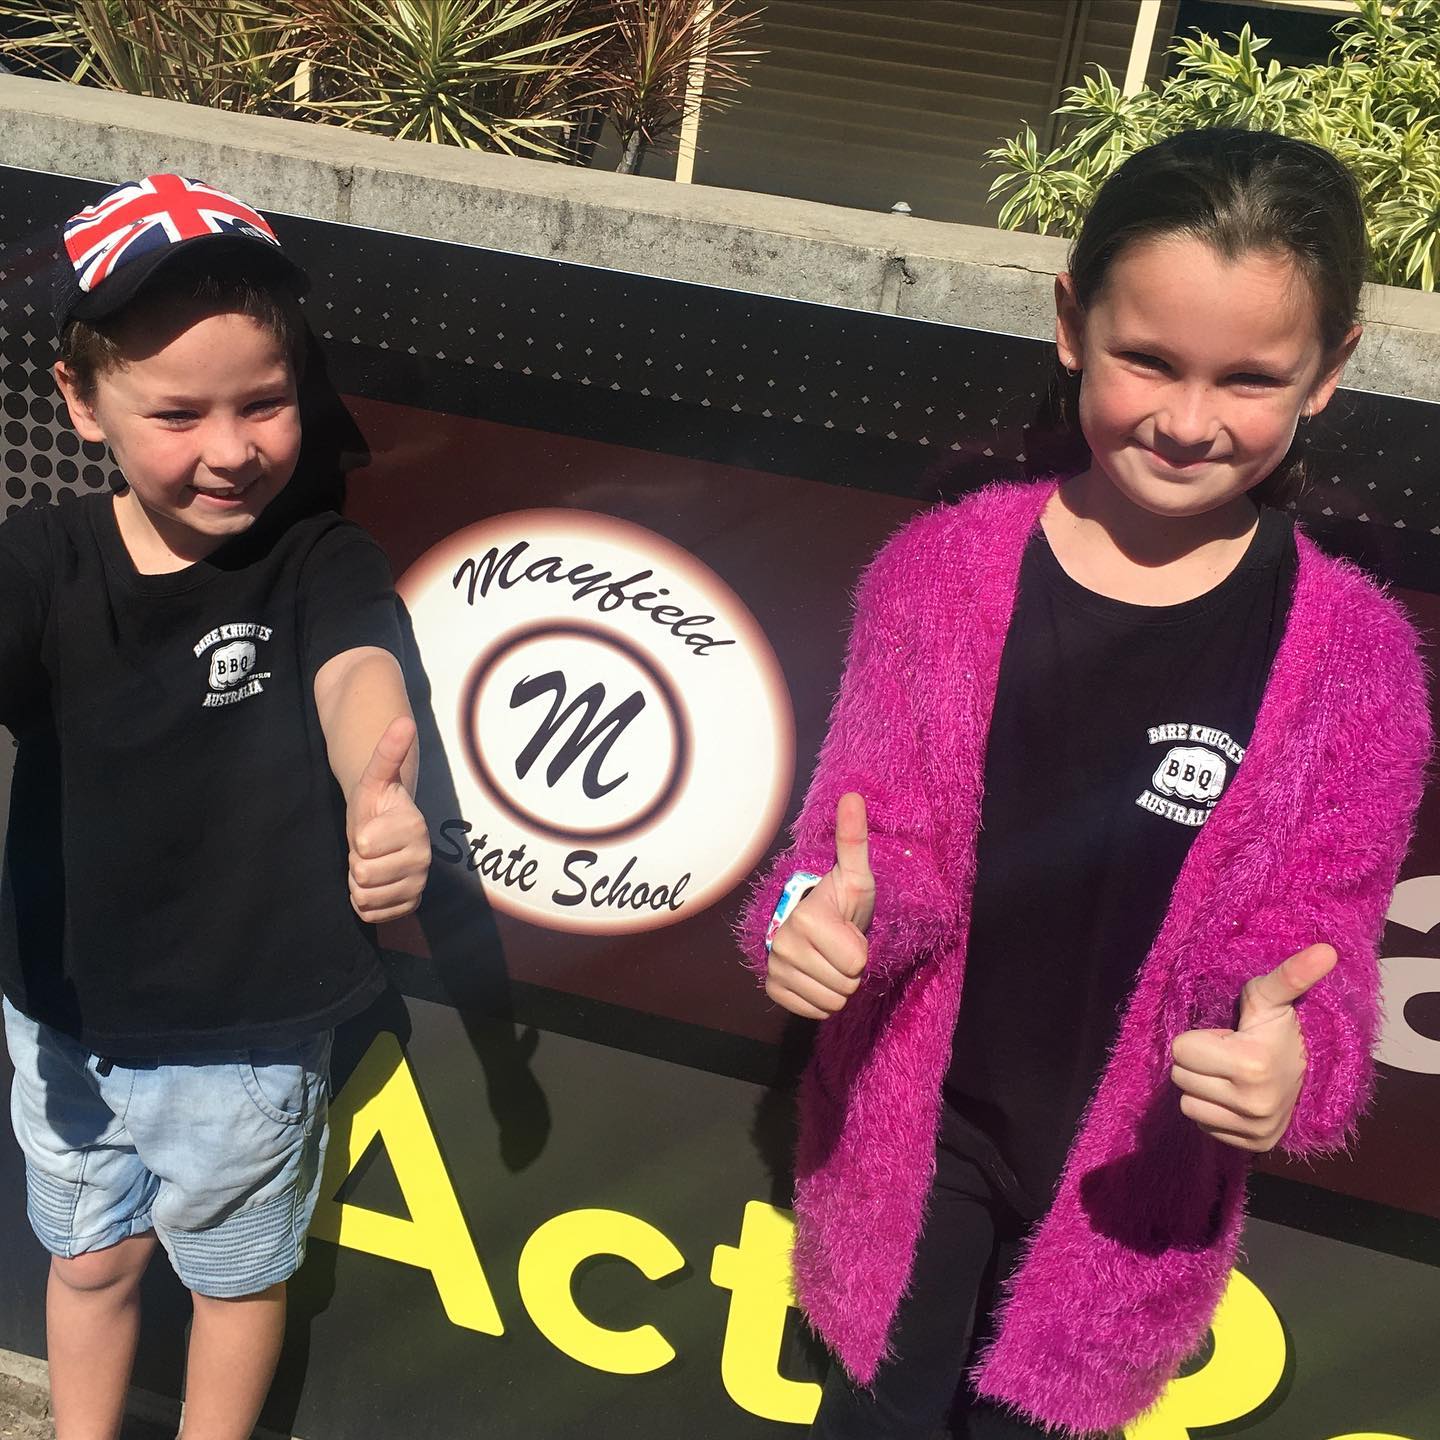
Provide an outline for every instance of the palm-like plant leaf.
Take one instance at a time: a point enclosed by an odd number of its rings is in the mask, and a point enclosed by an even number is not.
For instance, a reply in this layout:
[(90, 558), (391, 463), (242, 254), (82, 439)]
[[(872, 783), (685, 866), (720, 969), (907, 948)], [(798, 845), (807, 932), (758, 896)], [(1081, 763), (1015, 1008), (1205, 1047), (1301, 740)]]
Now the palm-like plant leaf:
[(687, 85), (700, 57), (705, 59), (705, 105), (724, 105), (744, 82), (742, 67), (759, 53), (745, 45), (754, 18), (737, 12), (735, 0), (289, 0), (0, 0), (0, 17), (10, 22), (0, 50), (50, 78), (239, 110), (296, 116), (394, 136), (562, 159), (584, 158), (582, 136), (606, 115), (631, 145), (651, 144), (680, 126), (687, 101)]

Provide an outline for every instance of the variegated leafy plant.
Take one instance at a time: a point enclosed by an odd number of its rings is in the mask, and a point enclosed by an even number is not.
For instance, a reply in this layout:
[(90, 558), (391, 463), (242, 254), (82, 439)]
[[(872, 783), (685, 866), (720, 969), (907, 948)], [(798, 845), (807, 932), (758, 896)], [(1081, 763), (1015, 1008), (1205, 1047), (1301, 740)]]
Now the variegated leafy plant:
[(1029, 127), (988, 154), (1002, 172), (989, 189), (1002, 227), (1074, 236), (1098, 186), (1130, 153), (1174, 132), (1211, 126), (1267, 129), (1324, 144), (1349, 165), (1362, 188), (1372, 248), (1372, 279), (1427, 290), (1440, 289), (1440, 0), (1359, 0), (1357, 11), (1337, 25), (1338, 47), (1325, 65), (1287, 66), (1262, 58), (1267, 42), (1246, 27), (1223, 42), (1201, 33), (1179, 38), (1172, 47), (1176, 70), (1161, 87), (1124, 96), (1103, 71), (1070, 88), (1055, 113), (1062, 121), (1059, 143), (1046, 151)]

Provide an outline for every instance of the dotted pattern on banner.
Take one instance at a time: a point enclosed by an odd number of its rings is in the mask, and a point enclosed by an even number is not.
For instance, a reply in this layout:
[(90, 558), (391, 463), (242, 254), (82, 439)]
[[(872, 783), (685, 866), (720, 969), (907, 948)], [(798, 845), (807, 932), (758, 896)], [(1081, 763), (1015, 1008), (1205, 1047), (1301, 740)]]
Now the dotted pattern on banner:
[(81, 441), (71, 427), (50, 369), (54, 355), (47, 322), (40, 338), (27, 328), (17, 333), (4, 299), (0, 299), (0, 384), (3, 388), (3, 465), (6, 478), (3, 512), (8, 516), (28, 502), (64, 502), (85, 491), (119, 487), (123, 482), (104, 445)]
[[(50, 273), (53, 262), (52, 240), (31, 234), (11, 237), (0, 258), (0, 382), (3, 448), (4, 495), (0, 502), (0, 515), (8, 516), (29, 502), (64, 502), (81, 493), (123, 486), (123, 479), (103, 444), (82, 441), (72, 428), (51, 370), (57, 355), (50, 309)], [(95, 187), (82, 182), (35, 176), (48, 189), (58, 186), (65, 195), (34, 211), (22, 200), (26, 212), (63, 214), (83, 203)], [(7, 232), (18, 217), (15, 206), (7, 205), (4, 221)]]
[(308, 316), (328, 346), (354, 345), (466, 367), (615, 392), (655, 401), (939, 449), (968, 450), (1023, 462), (1022, 428), (1031, 418), (1048, 375), (1048, 351), (1022, 339), (474, 249), (453, 244), (292, 221), (276, 224), (284, 242), (312, 274)]
[[(345, 346), (443, 362), (453, 371), (526, 377), (538, 386), (579, 387), (775, 423), (913, 447), (999, 474), (1024, 465), (1028, 428), (1050, 376), (1051, 350), (1026, 339), (654, 279), (409, 237), (289, 220), (276, 227), (313, 276), (309, 316), (333, 352)], [(1440, 406), (1416, 400), (1344, 391), (1308, 429), (1310, 482), (1300, 513), (1440, 536)]]
[(1339, 392), (1317, 424), (1327, 422), (1313, 444), (1309, 465), (1310, 485), (1300, 507), (1302, 513), (1379, 524), (1398, 531), (1415, 530), (1440, 538), (1440, 405), (1358, 392)]

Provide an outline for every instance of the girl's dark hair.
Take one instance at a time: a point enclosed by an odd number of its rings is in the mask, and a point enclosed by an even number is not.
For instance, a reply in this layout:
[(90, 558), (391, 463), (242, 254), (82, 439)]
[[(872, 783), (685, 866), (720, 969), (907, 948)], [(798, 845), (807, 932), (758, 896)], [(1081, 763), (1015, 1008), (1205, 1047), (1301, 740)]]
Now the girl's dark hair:
[[(1202, 240), (1228, 261), (1256, 251), (1289, 255), (1309, 285), (1326, 353), (1339, 346), (1356, 322), (1368, 258), (1365, 222), (1357, 185), (1345, 165), (1321, 146), (1264, 132), (1216, 128), (1176, 134), (1129, 157), (1100, 188), (1069, 255), (1069, 270), (1080, 306), (1088, 306), (1102, 291), (1112, 262), (1131, 244), (1170, 235)], [(1063, 472), (1084, 468), (1090, 457), (1077, 421), (1080, 380), (1068, 374), (1058, 361), (1027, 450), (1031, 472)], [(1283, 506), (1297, 498), (1305, 479), (1303, 429), (1282, 462), (1250, 495), (1260, 503)]]
[(98, 321), (75, 320), (66, 325), (59, 341), (58, 357), (74, 377), (82, 400), (92, 402), (99, 376), (123, 365), (123, 339), (126, 328), (142, 315), (189, 302), (213, 311), (246, 315), (270, 333), (288, 357), (298, 382), (302, 374), (307, 352), (306, 328), (300, 304), (290, 285), (275, 278), (273, 271), (233, 251), (204, 257), (199, 246), (193, 254), (177, 256), (157, 274), (156, 279), (114, 315)]

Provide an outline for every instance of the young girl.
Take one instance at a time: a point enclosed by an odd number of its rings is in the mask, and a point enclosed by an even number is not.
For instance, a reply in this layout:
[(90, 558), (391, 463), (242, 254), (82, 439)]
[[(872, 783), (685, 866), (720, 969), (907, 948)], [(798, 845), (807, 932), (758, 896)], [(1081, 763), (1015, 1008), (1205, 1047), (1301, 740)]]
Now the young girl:
[(813, 1436), (929, 1438), (951, 1412), (965, 1435), (1111, 1432), (1145, 1411), (1203, 1339), (1236, 1253), (1249, 1155), (1276, 1147), (1303, 1156), (1343, 1145), (1366, 1098), (1377, 1013), (1376, 943), (1420, 794), (1430, 725), (1415, 635), (1397, 606), (1351, 566), (1321, 554), (1279, 507), (1300, 475), (1296, 429), (1328, 403), (1355, 343), (1366, 244), (1355, 184), (1326, 151), (1266, 134), (1214, 131), (1177, 136), (1131, 158), (1101, 190), (1057, 288), (1057, 348), (1088, 459), (1070, 479), (991, 488), (919, 516), (882, 549), (861, 582), (845, 677), (791, 849), (759, 885), (741, 930), (773, 1001), (822, 1023), (800, 1097), (795, 1274), (800, 1304), (836, 1356)]

